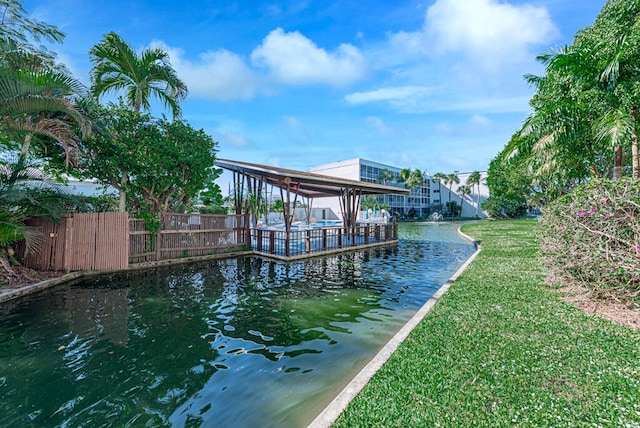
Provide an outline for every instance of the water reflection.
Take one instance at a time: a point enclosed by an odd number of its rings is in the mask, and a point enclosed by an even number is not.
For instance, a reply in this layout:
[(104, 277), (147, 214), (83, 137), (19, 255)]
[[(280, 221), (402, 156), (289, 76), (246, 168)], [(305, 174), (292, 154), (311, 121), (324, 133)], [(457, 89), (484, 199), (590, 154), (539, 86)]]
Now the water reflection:
[(58, 288), (0, 308), (0, 386), (4, 400), (0, 405), (0, 425), (90, 426), (107, 425), (196, 426), (304, 426), (311, 418), (468, 257), (474, 249), (467, 243), (447, 236), (447, 242), (426, 240), (423, 231), (410, 229), (398, 247), (389, 247), (287, 264), (256, 258), (243, 258), (135, 272)]

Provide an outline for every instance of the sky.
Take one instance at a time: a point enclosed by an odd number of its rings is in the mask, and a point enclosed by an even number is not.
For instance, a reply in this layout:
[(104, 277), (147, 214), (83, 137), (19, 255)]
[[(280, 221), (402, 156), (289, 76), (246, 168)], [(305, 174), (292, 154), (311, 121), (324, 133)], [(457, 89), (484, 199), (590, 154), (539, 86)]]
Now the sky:
[[(519, 128), (530, 111), (528, 103), (534, 91), (522, 77), (527, 74), (543, 74), (535, 56), (572, 42), (577, 31), (593, 23), (606, 0), (276, 0), (210, 1), (120, 0), (25, 0), (23, 4), (30, 17), (55, 25), (67, 35), (62, 45), (49, 46), (76, 77), (89, 86), (91, 63), (87, 52), (109, 32), (116, 32), (139, 52), (152, 46), (168, 51), (172, 65), (190, 91), (182, 106), (184, 120), (197, 129), (202, 128), (219, 143), (217, 157), (306, 171), (311, 166), (358, 157), (402, 168), (419, 169), (427, 173), (484, 170)], [(171, 114), (156, 104), (150, 112), (157, 117)], [(230, 178), (226, 173), (219, 181), (224, 190)]]

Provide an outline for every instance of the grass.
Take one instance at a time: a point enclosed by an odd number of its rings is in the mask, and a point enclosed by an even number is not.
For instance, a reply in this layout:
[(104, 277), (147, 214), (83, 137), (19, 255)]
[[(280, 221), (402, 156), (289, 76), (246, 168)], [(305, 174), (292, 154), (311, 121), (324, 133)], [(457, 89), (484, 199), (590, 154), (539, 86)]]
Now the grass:
[(337, 420), (333, 427), (482, 426), (640, 426), (640, 332), (585, 313), (559, 299), (560, 295), (544, 285), (545, 269), (538, 259), (538, 244), (533, 232), (536, 221), (499, 221), (465, 225), (462, 231), (480, 241), (483, 250), (435, 307)]

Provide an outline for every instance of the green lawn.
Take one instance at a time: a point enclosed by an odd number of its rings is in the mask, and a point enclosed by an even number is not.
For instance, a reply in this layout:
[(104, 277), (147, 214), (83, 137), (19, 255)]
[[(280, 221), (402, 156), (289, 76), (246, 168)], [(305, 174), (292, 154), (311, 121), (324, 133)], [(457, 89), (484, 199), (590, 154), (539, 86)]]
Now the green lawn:
[(544, 285), (545, 270), (538, 260), (538, 245), (533, 232), (536, 221), (498, 221), (464, 225), (463, 232), (481, 241), (482, 251), (435, 307), (333, 425), (337, 427), (523, 426), (640, 426), (640, 333), (584, 313), (559, 299), (559, 295)]

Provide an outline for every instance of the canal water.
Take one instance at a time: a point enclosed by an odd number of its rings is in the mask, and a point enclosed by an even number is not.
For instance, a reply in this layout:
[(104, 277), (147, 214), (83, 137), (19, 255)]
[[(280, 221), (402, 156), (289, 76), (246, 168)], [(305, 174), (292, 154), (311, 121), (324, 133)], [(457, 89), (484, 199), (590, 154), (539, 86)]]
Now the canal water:
[(474, 247), (456, 234), (457, 223), (400, 224), (400, 245), (292, 263), (282, 263), (254, 257), (247, 257), (131, 272), (58, 287), (0, 305), (0, 426), (88, 426), (289, 427), (306, 426), (474, 251)]

